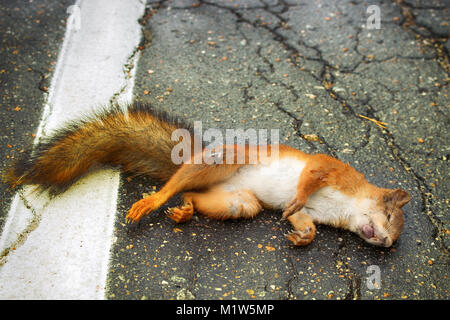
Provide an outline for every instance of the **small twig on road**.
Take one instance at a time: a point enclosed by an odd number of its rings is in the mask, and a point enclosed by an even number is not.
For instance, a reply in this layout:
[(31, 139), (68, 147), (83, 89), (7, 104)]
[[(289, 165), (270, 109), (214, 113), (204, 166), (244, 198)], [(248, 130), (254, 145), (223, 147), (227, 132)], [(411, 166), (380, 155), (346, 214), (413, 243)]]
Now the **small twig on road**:
[(375, 123), (375, 124), (384, 129), (386, 129), (386, 127), (387, 123), (383, 122), (367, 117), (360, 114), (358, 114), (358, 116), (365, 119)]

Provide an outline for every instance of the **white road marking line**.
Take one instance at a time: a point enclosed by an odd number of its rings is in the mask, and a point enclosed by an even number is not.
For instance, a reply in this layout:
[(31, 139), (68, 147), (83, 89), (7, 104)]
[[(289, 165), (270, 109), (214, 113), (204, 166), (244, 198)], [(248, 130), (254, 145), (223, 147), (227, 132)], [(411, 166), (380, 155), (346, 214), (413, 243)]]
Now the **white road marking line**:
[[(106, 279), (116, 211), (119, 174), (112, 170), (99, 170), (82, 179), (63, 194), (49, 201), (45, 194), (38, 196), (30, 194), (27, 187), (23, 192), (26, 204), (18, 194), (14, 199), (0, 241), (0, 252), (17, 243), (17, 248), (11, 248), (0, 263), (0, 299), (104, 299)], [(125, 74), (123, 66), (133, 58), (135, 69), (139, 54), (131, 57), (140, 40), (141, 28), (137, 20), (144, 14), (145, 2), (137, 0), (91, 0), (77, 2), (75, 10), (71, 10), (69, 21), (76, 22), (79, 28), (67, 28), (50, 89), (48, 99), (38, 131), (39, 137), (57, 128), (65, 121), (78, 118), (84, 113), (88, 113), (93, 107), (107, 104), (115, 93), (123, 91), (117, 101), (131, 101), (134, 78), (133, 69), (130, 77)], [(27, 238), (18, 243), (17, 238), (28, 228)], [(33, 218), (36, 225), (29, 226)]]

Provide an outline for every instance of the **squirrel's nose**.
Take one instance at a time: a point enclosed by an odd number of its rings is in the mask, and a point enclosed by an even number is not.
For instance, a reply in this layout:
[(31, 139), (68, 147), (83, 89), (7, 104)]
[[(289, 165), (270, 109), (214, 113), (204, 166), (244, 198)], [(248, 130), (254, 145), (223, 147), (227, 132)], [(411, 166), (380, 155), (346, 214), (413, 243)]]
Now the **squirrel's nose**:
[(387, 236), (383, 238), (382, 242), (385, 247), (390, 247), (392, 243), (389, 238), (389, 236), (388, 238)]

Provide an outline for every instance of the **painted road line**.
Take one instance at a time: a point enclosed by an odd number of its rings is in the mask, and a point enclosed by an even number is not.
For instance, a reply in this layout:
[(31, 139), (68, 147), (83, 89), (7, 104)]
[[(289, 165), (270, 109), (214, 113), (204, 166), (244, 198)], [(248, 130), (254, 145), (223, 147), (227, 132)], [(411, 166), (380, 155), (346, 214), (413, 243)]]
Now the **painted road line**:
[[(117, 201), (119, 173), (113, 170), (98, 170), (80, 180), (66, 192), (50, 200), (46, 194), (38, 195), (26, 188), (14, 197), (0, 240), (0, 299), (104, 299), (105, 288)], [(134, 72), (139, 54), (136, 49), (141, 39), (141, 28), (137, 20), (144, 14), (145, 1), (133, 0), (90, 0), (79, 2), (67, 9), (70, 14), (66, 32), (50, 87), (49, 94), (36, 139), (49, 134), (67, 120), (75, 119), (97, 107), (109, 104), (112, 99), (123, 102), (131, 101), (134, 81)], [(135, 66), (130, 70), (124, 70), (129, 65)]]

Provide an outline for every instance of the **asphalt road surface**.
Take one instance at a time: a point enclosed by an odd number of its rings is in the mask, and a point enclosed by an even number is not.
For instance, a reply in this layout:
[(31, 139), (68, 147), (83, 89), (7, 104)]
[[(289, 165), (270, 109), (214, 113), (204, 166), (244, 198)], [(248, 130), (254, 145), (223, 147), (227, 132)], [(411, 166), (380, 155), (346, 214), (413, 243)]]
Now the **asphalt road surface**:
[(442, 0), (352, 1), (235, 0), (215, 1), (126, 1), (58, 1), (36, 0), (22, 4), (10, 1), (0, 3), (0, 142), (1, 170), (5, 169), (24, 149), (59, 125), (95, 108), (120, 101), (142, 100), (192, 121), (201, 121), (203, 129), (279, 129), (280, 142), (310, 153), (326, 153), (351, 164), (379, 187), (402, 188), (411, 194), (411, 202), (404, 207), (405, 225), (401, 238), (390, 248), (375, 248), (350, 232), (320, 225), (314, 242), (306, 247), (294, 247), (283, 235), (291, 229), (278, 211), (264, 210), (256, 219), (219, 222), (197, 215), (188, 223), (176, 224), (164, 215), (165, 208), (179, 204), (179, 197), (133, 226), (125, 224), (124, 217), (131, 204), (162, 186), (155, 181), (123, 175), (112, 169), (99, 170), (83, 178), (65, 194), (54, 199), (29, 194), (27, 189), (14, 193), (5, 185), (0, 185), (0, 298), (5, 299), (296, 299), (448, 299), (450, 226), (449, 205), (449, 101), (450, 2)]

